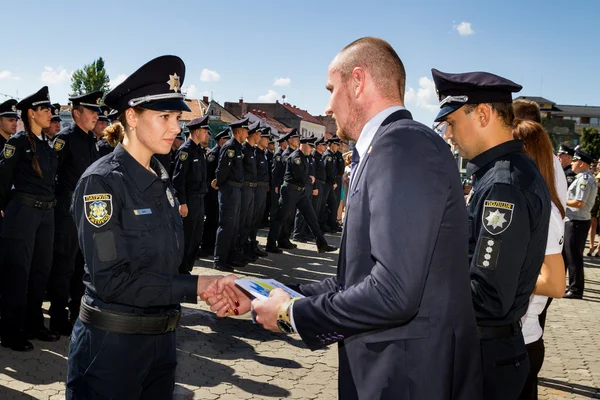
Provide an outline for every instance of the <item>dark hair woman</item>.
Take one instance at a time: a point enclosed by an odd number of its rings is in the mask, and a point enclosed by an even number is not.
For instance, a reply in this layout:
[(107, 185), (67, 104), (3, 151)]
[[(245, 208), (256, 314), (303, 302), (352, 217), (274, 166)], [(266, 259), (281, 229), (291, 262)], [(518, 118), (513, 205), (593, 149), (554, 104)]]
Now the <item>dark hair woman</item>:
[(24, 126), (24, 130), (10, 137), (4, 146), (2, 157), (0, 157), (0, 209), (4, 210), (4, 219), (0, 236), (2, 315), (2, 329), (1, 334), (2, 346), (17, 351), (27, 351), (33, 349), (33, 345), (26, 339), (37, 339), (45, 341), (57, 341), (59, 336), (45, 328), (41, 308), (51, 266), (54, 235), (54, 219), (53, 208), (55, 204), (54, 185), (57, 166), (57, 158), (42, 130), (49, 127), (51, 118), (51, 106), (47, 86), (22, 100), (16, 106), (20, 111)]

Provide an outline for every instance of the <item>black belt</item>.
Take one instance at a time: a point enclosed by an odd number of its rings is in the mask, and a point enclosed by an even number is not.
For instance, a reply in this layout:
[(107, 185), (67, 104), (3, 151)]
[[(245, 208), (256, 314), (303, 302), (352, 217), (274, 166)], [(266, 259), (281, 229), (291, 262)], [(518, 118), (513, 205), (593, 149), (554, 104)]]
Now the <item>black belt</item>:
[(323, 185), (327, 183), (323, 180), (320, 180), (315, 178), (315, 182), (320, 184), (324, 184)]
[(284, 186), (287, 186), (294, 190), (301, 191), (305, 189), (304, 186), (299, 186), (289, 183), (284, 183)]
[(258, 186), (256, 182), (248, 182), (246, 181), (242, 184), (247, 187), (256, 188)]
[(478, 331), (480, 340), (483, 339), (496, 339), (501, 338), (510, 337), (521, 331), (522, 326), (521, 321), (517, 321), (512, 323), (512, 324), (500, 326), (477, 326)]
[(206, 193), (188, 193), (187, 196), (190, 197), (204, 197)]
[(226, 185), (233, 186), (233, 187), (242, 188), (243, 186), (243, 184), (238, 182), (228, 181), (224, 184)]
[(20, 203), (30, 207), (46, 210), (54, 208), (57, 202), (53, 196), (43, 196), (27, 195), (20, 192), (15, 192), (13, 196), (14, 200)]
[(140, 334), (155, 335), (175, 331), (179, 323), (181, 317), (181, 313), (179, 309), (174, 309), (162, 314), (154, 315), (137, 315), (121, 313), (105, 310), (95, 307), (89, 305), (82, 299), (80, 311), (80, 317), (81, 321), (94, 327), (109, 332), (127, 334)]
[(269, 186), (269, 182), (259, 182), (261, 181), (257, 182), (257, 185), (261, 187), (267, 187)]

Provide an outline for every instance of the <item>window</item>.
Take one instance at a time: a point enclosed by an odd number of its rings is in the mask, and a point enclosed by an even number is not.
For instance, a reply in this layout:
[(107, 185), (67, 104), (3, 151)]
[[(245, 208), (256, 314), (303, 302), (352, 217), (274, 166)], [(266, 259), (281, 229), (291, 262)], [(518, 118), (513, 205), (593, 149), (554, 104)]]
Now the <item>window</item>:
[(597, 117), (593, 117), (591, 118), (590, 119), (590, 125), (593, 126), (599, 126), (599, 118)]

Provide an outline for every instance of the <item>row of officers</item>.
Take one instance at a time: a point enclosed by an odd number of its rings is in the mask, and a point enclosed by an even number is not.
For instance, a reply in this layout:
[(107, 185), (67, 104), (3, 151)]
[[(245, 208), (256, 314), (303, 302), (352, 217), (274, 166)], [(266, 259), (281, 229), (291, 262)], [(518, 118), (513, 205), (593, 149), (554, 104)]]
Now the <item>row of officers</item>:
[[(108, 126), (116, 114), (100, 104), (103, 95), (100, 91), (71, 97), (73, 125), (61, 130), (60, 105), (51, 102), (47, 86), (20, 101), (12, 99), (0, 104), (0, 252), (1, 344), (18, 352), (34, 349), (30, 340), (55, 341), (62, 335), (68, 336), (78, 315), (84, 290), (83, 282), (84, 260), (78, 241), (77, 227), (71, 214), (72, 196), (78, 181), (87, 168), (103, 156), (109, 154), (124, 136), (119, 123)], [(214, 137), (218, 145), (208, 150), (210, 133), (207, 116), (188, 122), (189, 136), (187, 140), (181, 133), (168, 155), (154, 155), (170, 174), (183, 218), (185, 246), (185, 254), (179, 270), (183, 274), (191, 271), (199, 249), (214, 255), (214, 268), (229, 272), (268, 254), (259, 248), (256, 236), (261, 225), (270, 220), (270, 227), (266, 251), (277, 253), (297, 246), (290, 242), (291, 233), (299, 241), (315, 240), (319, 252), (337, 250), (326, 242), (322, 232), (335, 232), (341, 229), (336, 219), (344, 168), (339, 139), (300, 138), (296, 130), (277, 138), (271, 135), (270, 129), (244, 119), (235, 122)], [(41, 306), (46, 297), (50, 302), (50, 329), (45, 327)], [(19, 118), (25, 129), (16, 133)], [(273, 154), (276, 141), (280, 148)]]

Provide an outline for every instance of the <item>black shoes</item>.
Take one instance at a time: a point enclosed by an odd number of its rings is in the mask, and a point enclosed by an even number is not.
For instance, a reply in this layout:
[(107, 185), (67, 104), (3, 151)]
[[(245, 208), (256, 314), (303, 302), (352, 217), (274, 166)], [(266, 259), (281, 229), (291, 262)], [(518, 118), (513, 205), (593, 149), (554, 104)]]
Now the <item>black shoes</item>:
[(4, 347), (9, 348), (14, 351), (21, 352), (25, 352), (33, 350), (33, 344), (27, 340), (23, 338), (2, 338), (1, 344), (3, 348)]
[(225, 272), (233, 272), (234, 270), (233, 268), (227, 265), (221, 265), (215, 264), (213, 267), (213, 269)]
[(258, 256), (259, 257), (267, 257), (268, 255), (268, 253), (264, 251), (257, 247), (253, 249), (254, 254)]
[(57, 333), (63, 336), (70, 336), (73, 328), (73, 324), (71, 324), (67, 318), (59, 319), (51, 318), (49, 327), (49, 331), (54, 332), (52, 333)]
[(26, 335), (29, 340), (33, 340), (35, 339), (46, 342), (54, 342), (60, 340), (60, 335), (57, 333), (50, 330), (45, 327), (41, 327), (37, 332), (30, 332)]
[(306, 243), (308, 241), (305, 237), (299, 236), (293, 238), (294, 241), (302, 243)]
[(281, 254), (282, 252), (283, 251), (276, 246), (277, 245), (267, 243), (265, 250), (270, 253), (272, 253)]
[(570, 299), (582, 299), (583, 297), (583, 295), (581, 294), (577, 294), (569, 290), (564, 294), (563, 298)]
[(296, 249), (297, 247), (298, 246), (288, 241), (284, 242), (279, 242), (279, 243), (278, 247), (282, 249)]
[(326, 244), (327, 245), (319, 246), (318, 247), (318, 253), (333, 252), (337, 250), (337, 247)]

